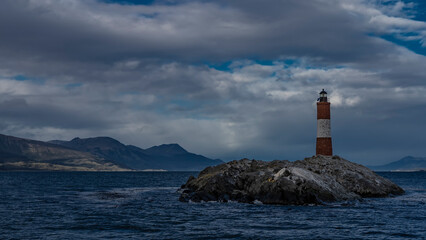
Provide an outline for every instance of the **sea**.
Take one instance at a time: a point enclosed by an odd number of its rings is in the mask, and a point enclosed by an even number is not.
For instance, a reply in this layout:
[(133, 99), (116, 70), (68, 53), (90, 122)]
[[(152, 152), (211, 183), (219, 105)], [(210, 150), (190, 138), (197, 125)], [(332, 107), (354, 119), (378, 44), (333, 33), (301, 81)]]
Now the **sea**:
[(386, 198), (371, 198), (360, 201), (336, 203), (318, 206), (285, 206), (254, 204), (209, 202), (201, 203), (180, 202), (178, 189), (192, 175), (196, 176), (198, 172), (0, 172), (0, 239), (232, 239), (426, 239), (426, 172), (382, 172), (378, 173), (404, 188), (407, 194)]

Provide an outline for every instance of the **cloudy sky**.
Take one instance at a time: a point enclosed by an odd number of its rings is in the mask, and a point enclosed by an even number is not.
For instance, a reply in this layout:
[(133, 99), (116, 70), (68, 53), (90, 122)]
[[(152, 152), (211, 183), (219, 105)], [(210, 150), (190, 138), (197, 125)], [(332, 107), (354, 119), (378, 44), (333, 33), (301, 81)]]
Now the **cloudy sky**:
[(144, 148), (164, 143), (178, 143), (189, 151), (228, 161), (245, 157), (267, 160), (280, 159), (298, 160), (315, 154), (316, 122), (316, 99), (320, 90), (325, 87), (331, 99), (333, 145), (335, 154), (359, 163), (373, 165), (393, 161), (407, 155), (426, 156), (426, 5), (423, 1), (371, 0), (264, 0), (216, 0), (101, 1), (97, 0), (1, 0), (0, 5), (0, 133), (39, 140), (63, 139), (69, 140), (75, 137), (111, 136), (126, 144), (131, 144)]

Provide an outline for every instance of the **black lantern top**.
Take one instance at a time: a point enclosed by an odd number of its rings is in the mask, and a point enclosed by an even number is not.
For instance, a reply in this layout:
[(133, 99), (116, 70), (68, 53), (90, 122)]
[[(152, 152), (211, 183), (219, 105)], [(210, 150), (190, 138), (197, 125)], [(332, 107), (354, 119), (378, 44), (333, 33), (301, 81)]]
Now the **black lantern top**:
[(320, 95), (319, 102), (327, 102), (327, 93), (323, 88), (322, 91), (318, 94)]

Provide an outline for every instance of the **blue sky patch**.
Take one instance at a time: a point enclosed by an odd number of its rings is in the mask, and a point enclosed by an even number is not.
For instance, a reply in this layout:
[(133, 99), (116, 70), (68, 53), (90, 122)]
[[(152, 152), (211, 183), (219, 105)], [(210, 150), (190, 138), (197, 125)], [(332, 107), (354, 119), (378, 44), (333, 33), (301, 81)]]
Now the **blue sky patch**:
[(68, 90), (77, 88), (83, 86), (83, 83), (68, 83), (70, 84), (66, 84), (65, 86), (66, 90), (67, 88)]
[(38, 78), (30, 77), (23, 75), (16, 75), (11, 78), (17, 81), (28, 81), (38, 84), (44, 84), (46, 80)]

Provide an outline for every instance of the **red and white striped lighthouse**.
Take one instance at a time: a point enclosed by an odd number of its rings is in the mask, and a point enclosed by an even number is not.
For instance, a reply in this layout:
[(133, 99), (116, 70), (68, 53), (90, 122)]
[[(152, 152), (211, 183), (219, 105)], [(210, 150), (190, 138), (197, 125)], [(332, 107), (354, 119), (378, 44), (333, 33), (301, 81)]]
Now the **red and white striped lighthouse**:
[(326, 93), (323, 88), (320, 93), (320, 97), (317, 103), (317, 130), (316, 151), (316, 155), (321, 155), (332, 156), (332, 141), (331, 137), (330, 116), (330, 103), (327, 99), (327, 91)]

